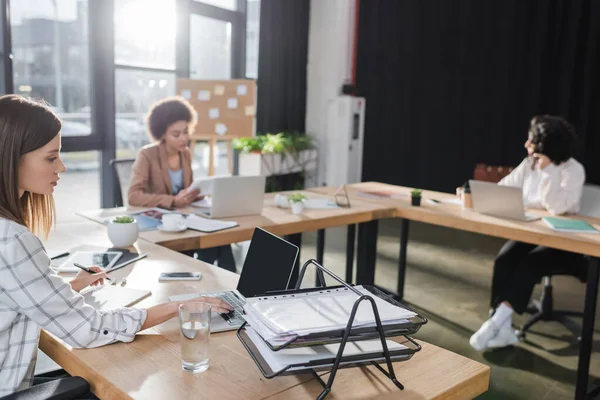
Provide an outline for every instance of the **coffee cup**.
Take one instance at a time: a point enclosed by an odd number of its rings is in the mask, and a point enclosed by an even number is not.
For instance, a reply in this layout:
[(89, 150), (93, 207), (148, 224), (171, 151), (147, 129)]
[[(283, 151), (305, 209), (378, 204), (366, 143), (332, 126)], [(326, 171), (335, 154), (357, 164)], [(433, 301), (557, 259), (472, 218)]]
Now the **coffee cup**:
[(165, 229), (170, 230), (176, 230), (180, 228), (183, 222), (183, 219), (181, 214), (175, 213), (172, 213), (168, 214), (164, 214), (162, 217), (162, 224)]

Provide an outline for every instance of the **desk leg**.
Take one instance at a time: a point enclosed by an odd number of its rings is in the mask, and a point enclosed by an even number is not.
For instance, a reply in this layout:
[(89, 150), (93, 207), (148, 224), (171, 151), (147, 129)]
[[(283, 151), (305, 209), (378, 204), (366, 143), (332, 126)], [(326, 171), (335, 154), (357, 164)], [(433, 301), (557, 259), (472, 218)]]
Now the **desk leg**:
[(346, 267), (345, 280), (348, 284), (353, 282), (353, 268), (355, 248), (356, 232), (356, 225), (350, 225), (347, 227), (346, 262)]
[(285, 240), (297, 246), (299, 250), (298, 253), (295, 264), (293, 268), (289, 284), (289, 288), (294, 288), (298, 279), (299, 275), (299, 267), (301, 256), (302, 233), (296, 233), (298, 234), (293, 234), (285, 236)]
[(599, 276), (600, 262), (599, 258), (591, 257), (589, 260), (587, 281), (586, 286), (584, 313), (578, 364), (576, 389), (575, 396), (575, 400), (582, 400), (588, 398), (588, 392), (589, 369), (593, 340), (595, 318)]
[(378, 224), (377, 220), (372, 221), (359, 224), (358, 235), (357, 264), (357, 272), (356, 283), (363, 285), (374, 285), (375, 275), (375, 269), (377, 246)]
[[(324, 259), (325, 235), (325, 230), (323, 229), (317, 231), (316, 261), (321, 265), (323, 265)], [(316, 276), (315, 287), (320, 287), (322, 281), (325, 287), (325, 279), (323, 273), (320, 269), (317, 269)]]
[(409, 229), (409, 219), (403, 219), (402, 222), (399, 260), (398, 271), (397, 294), (397, 299), (401, 301), (403, 300), (404, 292), (406, 269), (407, 248)]

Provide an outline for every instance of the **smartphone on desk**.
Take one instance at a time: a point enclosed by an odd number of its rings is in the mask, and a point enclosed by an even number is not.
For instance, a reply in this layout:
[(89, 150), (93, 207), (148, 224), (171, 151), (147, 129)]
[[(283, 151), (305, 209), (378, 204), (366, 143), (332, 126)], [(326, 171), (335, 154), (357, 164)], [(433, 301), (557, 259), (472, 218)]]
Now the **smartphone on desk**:
[(201, 280), (201, 272), (169, 272), (167, 273), (161, 273), (159, 277), (159, 281), (167, 281), (188, 280)]

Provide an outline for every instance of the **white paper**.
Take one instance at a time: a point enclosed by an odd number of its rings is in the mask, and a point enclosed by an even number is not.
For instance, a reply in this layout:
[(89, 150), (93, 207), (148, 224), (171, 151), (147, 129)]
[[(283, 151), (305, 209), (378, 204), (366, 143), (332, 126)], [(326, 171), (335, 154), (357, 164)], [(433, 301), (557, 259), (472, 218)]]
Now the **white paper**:
[(212, 119), (218, 119), (220, 115), (219, 109), (217, 108), (210, 108), (209, 111), (209, 118)]
[(248, 116), (254, 116), (255, 114), (255, 107), (253, 106), (246, 106), (245, 109), (245, 115)]
[(204, 218), (194, 214), (190, 214), (184, 221), (185, 225), (190, 229), (197, 230), (203, 232), (212, 232), (237, 226), (237, 222), (233, 221), (227, 221)]
[(237, 109), (238, 107), (238, 99), (236, 98), (229, 98), (227, 102), (227, 107), (230, 109)]
[(223, 95), (225, 91), (225, 87), (222, 85), (215, 85), (214, 88), (214, 94), (219, 96)]
[(237, 92), (236, 90), (237, 95), (244, 96), (242, 95), (247, 95), (248, 92), (247, 87), (248, 86), (244, 85), (241, 84), (237, 86)]
[(458, 198), (450, 198), (441, 200), (442, 202), (442, 203), (458, 205), (462, 205), (462, 200)]
[(181, 96), (185, 99), (187, 100), (191, 99), (191, 91), (189, 90), (182, 90), (181, 92)]
[(209, 101), (211, 97), (210, 91), (206, 90), (200, 90), (198, 93), (198, 100), (201, 101)]
[(227, 131), (227, 128), (225, 124), (221, 123), (217, 123), (215, 126), (215, 133), (221, 136), (225, 135)]
[(199, 189), (202, 196), (203, 195), (212, 195), (212, 191), (214, 179), (214, 177), (205, 177), (203, 178), (197, 179), (192, 182), (188, 189), (190, 190), (195, 189)]

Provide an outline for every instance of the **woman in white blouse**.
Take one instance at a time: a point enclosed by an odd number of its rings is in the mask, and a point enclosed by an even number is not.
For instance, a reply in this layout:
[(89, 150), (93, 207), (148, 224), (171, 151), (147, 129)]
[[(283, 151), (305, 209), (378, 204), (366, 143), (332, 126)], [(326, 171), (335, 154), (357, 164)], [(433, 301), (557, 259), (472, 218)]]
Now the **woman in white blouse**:
[[(178, 304), (170, 302), (145, 309), (125, 308), (108, 311), (100, 311), (84, 303), (79, 291), (89, 285), (102, 284), (106, 275), (95, 266), (96, 274), (80, 273), (68, 284), (50, 268), (50, 260), (40, 240), (33, 233), (47, 235), (54, 224), (55, 212), (52, 194), (62, 172), (66, 169), (60, 158), (61, 134), (61, 122), (48, 107), (17, 95), (0, 96), (0, 394), (0, 398), (32, 385), (40, 331), (45, 329), (75, 348), (92, 348), (119, 341), (132, 342), (137, 332), (164, 322), (177, 315)], [(228, 312), (232, 307), (218, 299), (204, 298), (218, 312)]]
[[(525, 144), (528, 155), (514, 171), (498, 184), (522, 188), (525, 208), (544, 209), (555, 215), (578, 213), (585, 177), (584, 167), (572, 157), (576, 140), (574, 127), (563, 118), (545, 115), (535, 117), (531, 120), (528, 139)], [(512, 329), (512, 312), (520, 314), (526, 310), (535, 284), (539, 282), (543, 276), (578, 271), (584, 277), (586, 265), (582, 255), (535, 245), (509, 240), (500, 251), (495, 260), (491, 296), (493, 314), (470, 339), (471, 346), (479, 351), (512, 345), (518, 343), (518, 338)]]

